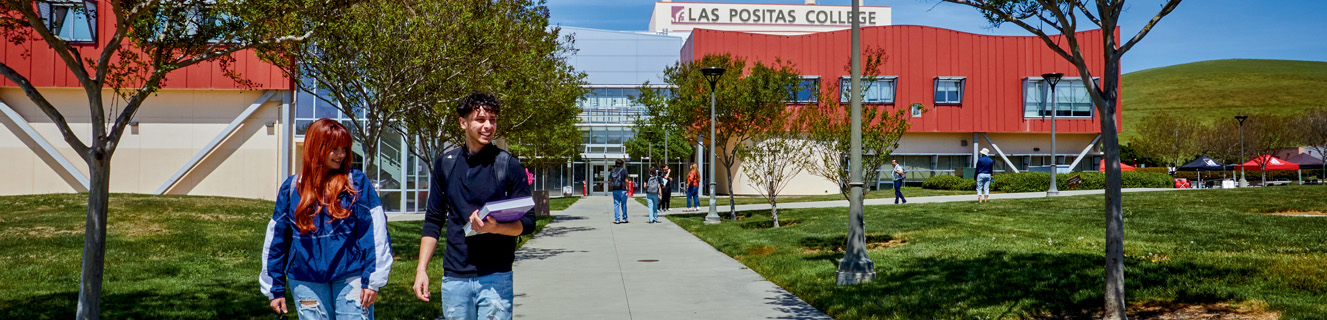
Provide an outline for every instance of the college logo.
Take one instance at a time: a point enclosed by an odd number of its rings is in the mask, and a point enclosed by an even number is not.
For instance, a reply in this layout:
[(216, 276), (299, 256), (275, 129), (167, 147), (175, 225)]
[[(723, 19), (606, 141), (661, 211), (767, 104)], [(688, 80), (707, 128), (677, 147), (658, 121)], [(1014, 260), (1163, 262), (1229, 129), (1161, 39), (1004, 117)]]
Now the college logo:
[(684, 6), (673, 6), (671, 8), (672, 22), (676, 23), (677, 22), (682, 22), (686, 21), (685, 18)]

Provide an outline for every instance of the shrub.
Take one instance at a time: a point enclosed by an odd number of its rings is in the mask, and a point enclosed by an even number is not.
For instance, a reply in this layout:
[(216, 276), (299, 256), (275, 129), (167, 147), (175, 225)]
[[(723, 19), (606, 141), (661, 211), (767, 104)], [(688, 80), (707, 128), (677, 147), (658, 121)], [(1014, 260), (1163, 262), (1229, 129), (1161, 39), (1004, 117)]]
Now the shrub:
[(925, 179), (922, 184), (922, 187), (926, 189), (953, 190), (975, 190), (976, 185), (976, 181), (972, 179), (965, 179), (951, 175), (938, 175)]
[[(1048, 180), (1050, 173), (1034, 172), (1023, 172), (1021, 173), (1005, 173), (995, 175), (991, 188), (1004, 192), (1038, 192), (1045, 191), (1049, 188)], [(1079, 173), (1061, 174), (1057, 176), (1057, 190), (1081, 190), (1104, 189), (1105, 185), (1105, 174), (1100, 172), (1077, 172)], [(1122, 188), (1165, 188), (1174, 187), (1173, 178), (1164, 173), (1132, 172), (1122, 172), (1121, 181)], [(1081, 183), (1073, 188), (1067, 188), (1067, 180), (1074, 175), (1080, 175)]]

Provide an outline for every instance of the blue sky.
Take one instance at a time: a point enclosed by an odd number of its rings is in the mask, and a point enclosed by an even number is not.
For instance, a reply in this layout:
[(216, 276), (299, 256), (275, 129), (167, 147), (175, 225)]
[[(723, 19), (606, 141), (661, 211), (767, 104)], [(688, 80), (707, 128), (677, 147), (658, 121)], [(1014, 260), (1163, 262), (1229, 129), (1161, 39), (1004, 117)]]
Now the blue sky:
[[(1123, 71), (1127, 72), (1197, 61), (1240, 58), (1327, 61), (1327, 1), (1263, 0), (1190, 0), (1182, 3), (1123, 58)], [(558, 25), (615, 30), (642, 31), (647, 29), (649, 17), (655, 0), (548, 0), (552, 24)], [(1029, 35), (1026, 31), (1012, 24), (993, 29), (976, 10), (969, 7), (932, 0), (865, 0), (865, 6), (892, 6), (893, 23), (897, 25), (925, 25), (982, 34)], [(1162, 1), (1129, 1), (1121, 22), (1122, 38), (1131, 38), (1160, 8)], [(764, 3), (803, 4), (804, 0), (718, 0), (689, 2)], [(851, 5), (848, 0), (820, 0), (819, 4), (836, 5)]]

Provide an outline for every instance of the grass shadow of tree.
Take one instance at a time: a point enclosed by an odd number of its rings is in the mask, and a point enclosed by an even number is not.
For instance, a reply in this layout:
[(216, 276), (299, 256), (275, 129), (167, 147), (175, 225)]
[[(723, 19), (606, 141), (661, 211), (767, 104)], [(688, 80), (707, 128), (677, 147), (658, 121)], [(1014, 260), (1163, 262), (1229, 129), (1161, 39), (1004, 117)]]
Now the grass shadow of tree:
[[(894, 265), (877, 264), (877, 278), (872, 282), (855, 286), (836, 287), (831, 281), (811, 289), (815, 291), (801, 296), (823, 297), (812, 303), (831, 314), (882, 315), (886, 318), (918, 319), (969, 318), (988, 312), (993, 308), (1002, 312), (1000, 318), (1092, 319), (1103, 306), (1104, 270), (1101, 261), (1103, 256), (1065, 253), (1018, 253), (992, 252), (970, 259), (927, 258), (906, 260)], [(1125, 263), (1130, 267), (1127, 288), (1175, 286), (1192, 281), (1231, 279), (1248, 276), (1254, 270), (1225, 268), (1191, 263), (1175, 263), (1157, 264), (1134, 260)], [(1196, 304), (1245, 299), (1230, 291), (1196, 288), (1178, 290), (1174, 302)], [(976, 309), (988, 310), (979, 313)]]

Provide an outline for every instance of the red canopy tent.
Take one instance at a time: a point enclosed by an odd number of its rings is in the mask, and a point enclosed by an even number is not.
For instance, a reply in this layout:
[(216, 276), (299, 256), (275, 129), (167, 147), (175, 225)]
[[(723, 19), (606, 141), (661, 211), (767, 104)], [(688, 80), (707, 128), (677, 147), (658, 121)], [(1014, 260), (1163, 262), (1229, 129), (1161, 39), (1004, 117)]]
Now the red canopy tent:
[[(1246, 170), (1258, 170), (1262, 169), (1269, 170), (1300, 170), (1300, 165), (1293, 163), (1268, 155), (1263, 155), (1247, 162), (1243, 164), (1234, 166), (1235, 170), (1238, 170), (1242, 168)], [(1267, 166), (1263, 169), (1260, 165), (1260, 162), (1266, 162)], [(1246, 165), (1249, 168), (1245, 168)]]
[[(1135, 167), (1122, 163), (1120, 165), (1120, 169), (1122, 172), (1125, 171), (1135, 171)], [(1099, 168), (1099, 172), (1104, 172), (1105, 169), (1104, 160), (1103, 158), (1100, 162)]]

